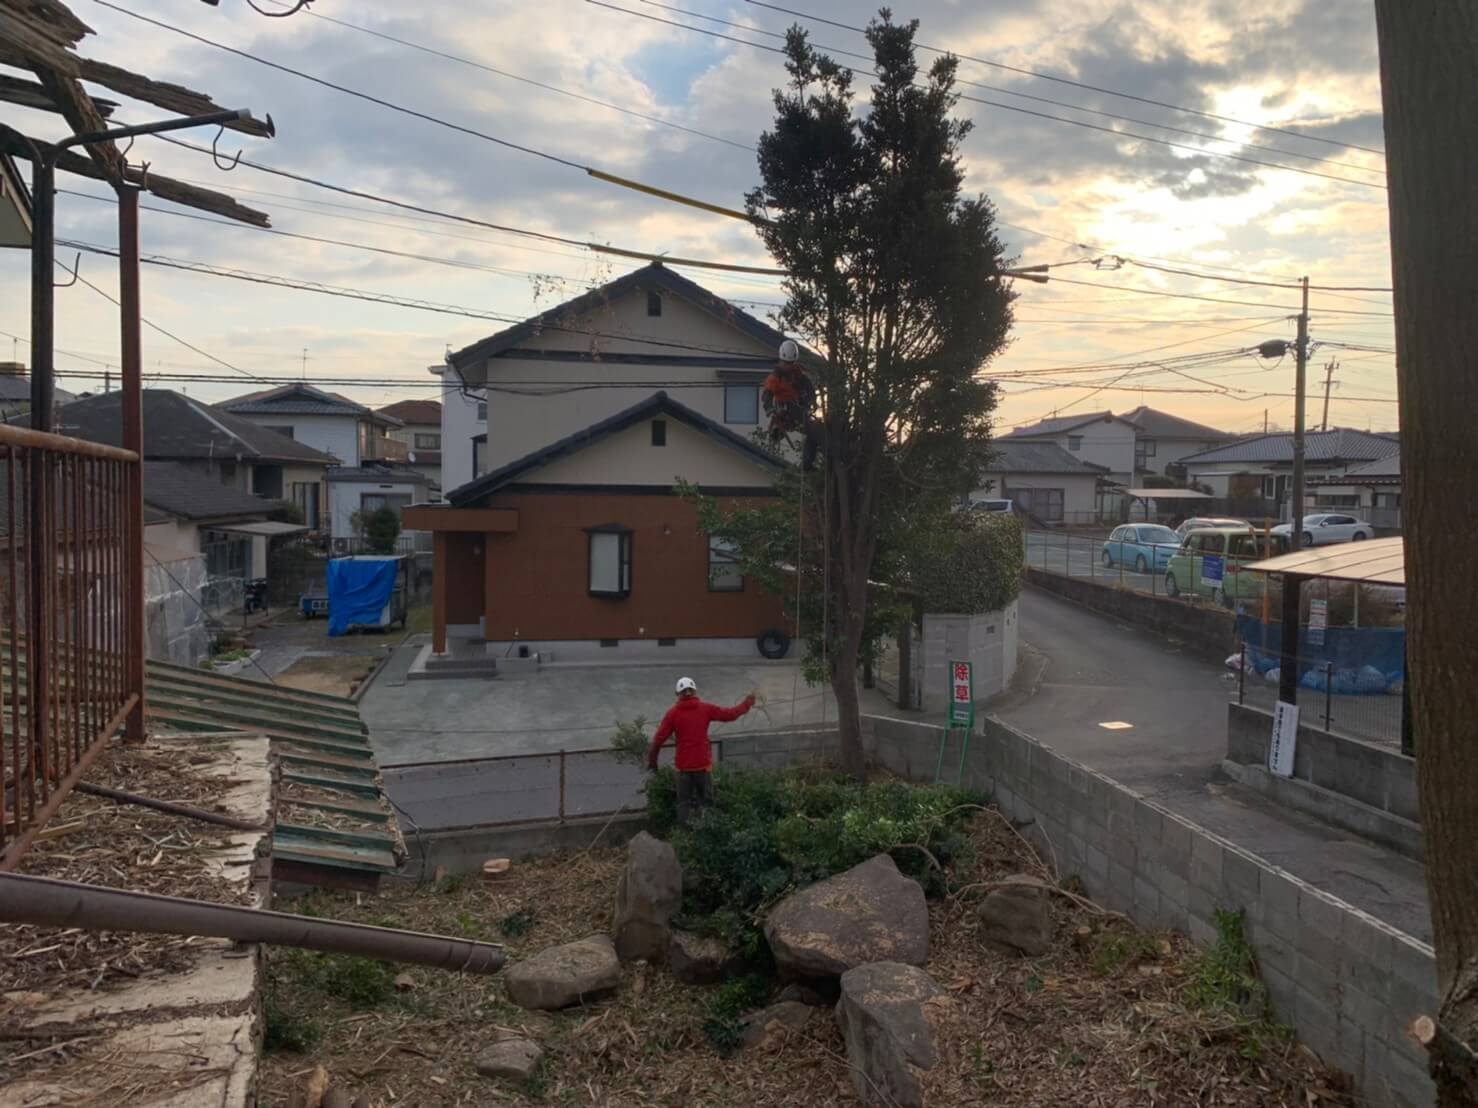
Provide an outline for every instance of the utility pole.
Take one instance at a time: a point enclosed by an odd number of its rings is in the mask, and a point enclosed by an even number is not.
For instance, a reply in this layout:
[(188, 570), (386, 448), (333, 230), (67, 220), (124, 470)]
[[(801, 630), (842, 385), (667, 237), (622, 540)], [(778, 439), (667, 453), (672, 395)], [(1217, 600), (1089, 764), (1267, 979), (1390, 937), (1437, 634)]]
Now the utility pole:
[(1268, 419), (1269, 411), (1266, 407), (1264, 410), (1263, 423), (1263, 434), (1268, 434)]
[[(1302, 544), (1305, 479), (1304, 466), (1305, 446), (1306, 373), (1308, 349), (1308, 279), (1306, 275), (1302, 280), (1302, 309), (1297, 317), (1295, 402), (1292, 459), (1292, 501), (1290, 507), (1290, 548), (1296, 551)], [(1282, 629), (1279, 700), (1291, 706), (1297, 703), (1298, 673), (1297, 654), (1300, 613), (1300, 590), (1302, 576), (1284, 573), (1282, 596)]]
[(1331, 359), (1326, 366), (1326, 378), (1324, 386), (1324, 394), (1323, 409), (1321, 421), (1321, 431), (1328, 431), (1328, 412), (1333, 374), (1338, 367), (1337, 359)]

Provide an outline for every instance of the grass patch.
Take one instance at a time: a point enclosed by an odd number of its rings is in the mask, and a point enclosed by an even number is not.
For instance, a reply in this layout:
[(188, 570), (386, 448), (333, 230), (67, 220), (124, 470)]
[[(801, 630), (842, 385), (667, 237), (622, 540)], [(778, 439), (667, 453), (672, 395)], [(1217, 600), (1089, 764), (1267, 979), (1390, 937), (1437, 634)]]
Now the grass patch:
[(269, 996), (264, 1005), (264, 1048), (267, 1052), (288, 1051), (295, 1053), (308, 1053), (322, 1038), (322, 1027), (311, 1017), (294, 1015), (281, 1007)]
[(1275, 1020), (1266, 987), (1257, 976), (1255, 955), (1246, 939), (1243, 912), (1217, 909), (1215, 915), (1218, 936), (1216, 942), (1196, 955), (1189, 965), (1187, 999), (1193, 1007), (1221, 1013), (1234, 1020), (1240, 1039), (1240, 1053), (1250, 1060), (1261, 1059), (1269, 1046), (1285, 1043), (1293, 1036), (1291, 1030)]
[(537, 918), (533, 910), (528, 908), (522, 908), (503, 917), (498, 924), (499, 931), (505, 938), (519, 938), (529, 933), (535, 926)]
[(294, 949), (284, 953), (277, 982), (290, 988), (309, 989), (344, 1001), (356, 1009), (374, 1008), (394, 996), (394, 967), (389, 963), (351, 955), (317, 953)]
[(1095, 943), (1092, 958), (1093, 971), (1103, 977), (1126, 967), (1157, 958), (1161, 949), (1154, 938), (1141, 932), (1123, 932), (1116, 931), (1100, 933)]
[(744, 1015), (763, 1004), (769, 996), (769, 984), (762, 976), (751, 974), (729, 980), (716, 989), (706, 1005), (702, 1022), (702, 1031), (712, 1045), (722, 1054), (732, 1053), (742, 1043)]

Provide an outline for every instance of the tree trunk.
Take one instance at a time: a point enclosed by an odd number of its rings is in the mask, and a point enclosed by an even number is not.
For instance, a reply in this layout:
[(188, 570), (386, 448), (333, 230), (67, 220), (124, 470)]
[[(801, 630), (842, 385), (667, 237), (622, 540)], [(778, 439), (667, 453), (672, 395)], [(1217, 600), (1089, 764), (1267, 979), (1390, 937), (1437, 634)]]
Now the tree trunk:
[(1478, 1046), (1478, 686), (1472, 679), (1478, 668), (1478, 604), (1469, 585), (1454, 586), (1454, 558), (1478, 545), (1478, 515), (1471, 506), (1478, 481), (1478, 444), (1471, 429), (1478, 406), (1478, 375), (1472, 372), (1473, 351), (1478, 350), (1478, 212), (1473, 203), (1478, 154), (1478, 6), (1447, 0), (1376, 0), (1387, 156), (1401, 438), (1402, 508), (1408, 581), (1407, 654), (1429, 896), (1437, 960), (1440, 1030), (1428, 1042), (1431, 1069), (1443, 1107), (1478, 1103), (1478, 1078), (1471, 1051)]

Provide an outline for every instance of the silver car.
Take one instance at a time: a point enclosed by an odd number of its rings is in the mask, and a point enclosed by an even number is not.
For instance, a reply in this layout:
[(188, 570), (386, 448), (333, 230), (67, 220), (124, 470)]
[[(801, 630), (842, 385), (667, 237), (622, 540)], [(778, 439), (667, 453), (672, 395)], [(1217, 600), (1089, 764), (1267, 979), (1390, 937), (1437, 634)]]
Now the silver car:
[[(1372, 524), (1358, 519), (1352, 515), (1330, 513), (1305, 515), (1302, 520), (1301, 547), (1368, 540), (1375, 537), (1375, 530)], [(1271, 529), (1273, 533), (1292, 537), (1292, 524), (1281, 524)]]

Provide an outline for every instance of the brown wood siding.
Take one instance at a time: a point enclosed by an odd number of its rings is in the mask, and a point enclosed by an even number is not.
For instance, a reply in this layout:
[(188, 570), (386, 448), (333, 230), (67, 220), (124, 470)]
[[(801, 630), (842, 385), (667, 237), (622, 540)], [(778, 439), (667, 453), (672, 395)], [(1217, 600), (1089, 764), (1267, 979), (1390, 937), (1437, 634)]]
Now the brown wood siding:
[[(622, 639), (754, 637), (766, 629), (787, 627), (780, 598), (763, 592), (750, 578), (741, 592), (713, 592), (708, 587), (708, 538), (698, 531), (696, 509), (676, 496), (563, 492), (494, 494), (487, 506), (518, 509), (519, 531), (486, 536), (487, 637), (492, 640), (521, 639), (547, 641)], [(632, 531), (631, 595), (618, 599), (591, 597), (588, 592), (588, 528), (615, 523)]]
[(449, 533), (442, 537), (447, 545), (446, 568), (446, 582), (435, 582), (435, 588), (445, 587), (447, 619), (448, 624), (476, 624), (483, 614), (484, 602), (484, 579), (482, 559), (489, 537), (479, 534)]

